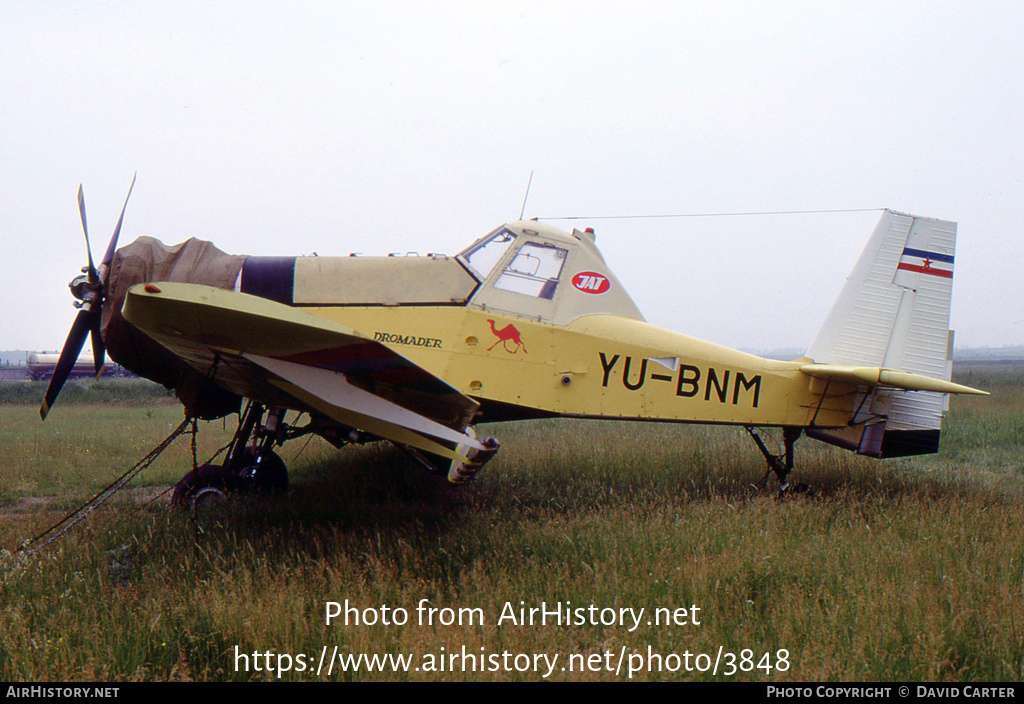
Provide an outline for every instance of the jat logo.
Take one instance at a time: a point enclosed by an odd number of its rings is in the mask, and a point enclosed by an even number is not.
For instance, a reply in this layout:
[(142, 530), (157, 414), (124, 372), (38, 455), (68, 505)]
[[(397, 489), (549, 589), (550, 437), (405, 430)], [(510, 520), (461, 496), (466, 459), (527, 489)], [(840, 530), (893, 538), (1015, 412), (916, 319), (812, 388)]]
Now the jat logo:
[(572, 285), (579, 291), (590, 294), (600, 294), (609, 290), (610, 286), (609, 280), (603, 275), (599, 273), (591, 271), (586, 271), (576, 274), (572, 279)]

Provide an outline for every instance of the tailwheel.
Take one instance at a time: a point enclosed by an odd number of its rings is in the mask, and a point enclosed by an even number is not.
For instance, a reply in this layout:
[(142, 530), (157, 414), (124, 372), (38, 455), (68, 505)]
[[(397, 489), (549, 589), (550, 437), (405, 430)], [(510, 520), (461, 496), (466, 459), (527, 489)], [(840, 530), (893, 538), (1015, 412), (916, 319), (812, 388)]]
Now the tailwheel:
[(774, 472), (779, 482), (779, 495), (784, 495), (813, 493), (808, 485), (798, 482), (791, 482), (788, 478), (794, 466), (793, 452), (795, 443), (802, 433), (802, 428), (787, 427), (783, 429), (784, 454), (772, 454), (755, 428), (750, 426), (744, 426), (754, 440), (767, 462), (768, 468), (759, 485), (764, 485), (769, 475)]

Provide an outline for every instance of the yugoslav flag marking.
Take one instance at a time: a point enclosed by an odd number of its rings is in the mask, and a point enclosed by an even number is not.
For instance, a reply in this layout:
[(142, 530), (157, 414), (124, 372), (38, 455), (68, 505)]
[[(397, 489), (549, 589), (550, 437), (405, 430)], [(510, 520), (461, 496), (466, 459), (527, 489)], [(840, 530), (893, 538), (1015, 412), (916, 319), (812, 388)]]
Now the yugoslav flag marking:
[(897, 269), (949, 278), (953, 276), (952, 266), (954, 262), (954, 257), (950, 255), (909, 248), (904, 248)]

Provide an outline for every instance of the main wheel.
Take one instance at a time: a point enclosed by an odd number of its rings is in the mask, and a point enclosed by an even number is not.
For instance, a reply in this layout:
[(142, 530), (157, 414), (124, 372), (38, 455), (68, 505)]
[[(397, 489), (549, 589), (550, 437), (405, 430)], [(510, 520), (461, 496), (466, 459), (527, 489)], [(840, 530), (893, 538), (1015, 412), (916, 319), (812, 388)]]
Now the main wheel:
[(221, 465), (205, 464), (186, 474), (175, 487), (171, 502), (173, 506), (183, 509), (190, 508), (195, 498), (206, 489), (213, 489), (223, 494), (228, 487), (228, 478), (227, 473)]
[(197, 511), (215, 510), (221, 507), (221, 504), (228, 498), (222, 489), (210, 486), (201, 489), (195, 493), (190, 502), (190, 506)]
[(286, 492), (288, 487), (288, 479), (287, 468), (283, 460), (274, 452), (269, 450), (265, 452), (257, 459), (250, 450), (246, 450), (242, 459), (241, 468), (238, 472), (239, 485), (245, 490), (251, 490), (257, 493), (272, 494), (282, 494)]

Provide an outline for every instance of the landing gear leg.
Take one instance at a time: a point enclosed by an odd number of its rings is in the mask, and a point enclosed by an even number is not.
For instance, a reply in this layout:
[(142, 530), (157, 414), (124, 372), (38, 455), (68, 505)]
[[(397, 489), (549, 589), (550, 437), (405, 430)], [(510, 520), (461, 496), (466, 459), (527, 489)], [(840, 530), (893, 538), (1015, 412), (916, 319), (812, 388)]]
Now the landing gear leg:
[(784, 428), (784, 441), (785, 447), (784, 454), (780, 455), (772, 454), (755, 428), (747, 425), (746, 429), (753, 439), (768, 463), (768, 469), (760, 484), (766, 481), (769, 473), (774, 472), (780, 484), (780, 493), (785, 493), (794, 488), (787, 478), (794, 466), (793, 455), (794, 444), (802, 433), (802, 429), (789, 427)]
[[(287, 490), (288, 482), (286, 465), (274, 451), (274, 447), (283, 443), (287, 427), (283, 421), (286, 410), (277, 408), (266, 409), (260, 404), (250, 402), (231, 446), (224, 466), (229, 475), (234, 478), (236, 490), (245, 491), (250, 490), (267, 493), (282, 493)], [(267, 418), (263, 423), (264, 412)]]
[(273, 408), (268, 411), (263, 405), (250, 401), (229, 447), (228, 453), (223, 465), (207, 464), (189, 473), (176, 485), (172, 500), (173, 505), (183, 508), (188, 508), (209, 494), (208, 489), (214, 489), (222, 496), (228, 492), (284, 493), (288, 486), (287, 467), (273, 449), (285, 440), (288, 428), (283, 421), (286, 410)]

